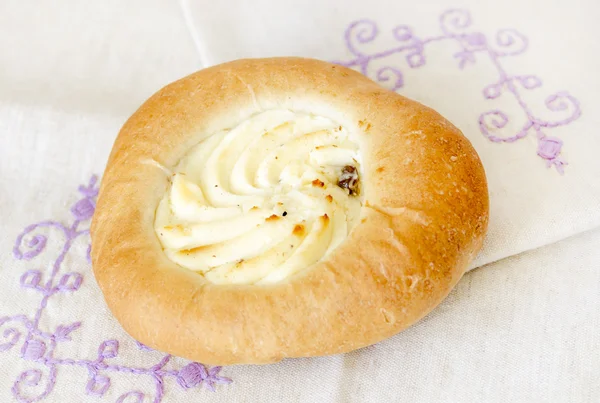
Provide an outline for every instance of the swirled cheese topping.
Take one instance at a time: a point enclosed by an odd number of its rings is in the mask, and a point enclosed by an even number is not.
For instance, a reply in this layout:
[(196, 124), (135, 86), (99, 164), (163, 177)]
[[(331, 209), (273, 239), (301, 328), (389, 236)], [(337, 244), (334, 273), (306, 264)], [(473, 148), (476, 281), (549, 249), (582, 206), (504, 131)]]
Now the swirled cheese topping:
[(202, 273), (208, 281), (219, 284), (262, 284), (278, 282), (295, 273), (308, 267), (326, 256), (344, 240), (357, 221), (361, 205), (360, 192), (360, 156), (358, 147), (345, 128), (326, 118), (285, 110), (271, 110), (254, 115), (234, 128), (215, 133), (196, 146), (180, 161), (171, 179), (171, 185), (156, 211), (155, 230), (169, 258), (181, 266)]

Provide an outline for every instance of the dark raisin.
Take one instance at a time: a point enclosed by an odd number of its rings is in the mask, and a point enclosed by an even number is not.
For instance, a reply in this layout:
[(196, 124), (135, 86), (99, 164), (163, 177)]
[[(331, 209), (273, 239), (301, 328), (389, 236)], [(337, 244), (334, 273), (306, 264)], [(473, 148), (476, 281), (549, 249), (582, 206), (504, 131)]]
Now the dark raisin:
[(343, 168), (338, 182), (338, 186), (342, 188), (347, 189), (352, 196), (358, 194), (359, 186), (359, 179), (357, 169), (352, 166), (348, 165)]

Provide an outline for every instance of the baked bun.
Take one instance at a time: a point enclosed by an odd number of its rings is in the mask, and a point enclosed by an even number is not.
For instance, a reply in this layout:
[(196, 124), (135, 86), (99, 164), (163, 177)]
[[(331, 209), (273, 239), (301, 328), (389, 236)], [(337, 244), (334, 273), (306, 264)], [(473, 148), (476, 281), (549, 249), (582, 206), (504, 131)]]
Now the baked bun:
[(321, 61), (298, 58), (273, 58), (235, 61), (202, 70), (162, 88), (138, 109), (120, 131), (105, 171), (92, 227), (92, 257), (95, 276), (111, 311), (132, 337), (153, 348), (209, 364), (272, 363), (287, 357), (306, 357), (343, 353), (376, 343), (401, 331), (427, 314), (450, 292), (480, 248), (488, 223), (488, 194), (484, 171), (474, 148), (459, 130), (432, 109), (384, 89), (355, 71)]

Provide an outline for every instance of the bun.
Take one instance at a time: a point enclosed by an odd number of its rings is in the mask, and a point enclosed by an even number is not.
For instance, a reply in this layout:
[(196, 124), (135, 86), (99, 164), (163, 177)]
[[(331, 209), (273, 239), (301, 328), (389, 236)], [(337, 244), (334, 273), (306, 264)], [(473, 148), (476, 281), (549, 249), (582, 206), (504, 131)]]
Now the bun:
[[(379, 342), (415, 323), (439, 304), (457, 283), (481, 246), (488, 224), (488, 194), (484, 170), (475, 150), (459, 130), (432, 109), (384, 89), (355, 71), (320, 61), (300, 58), (244, 59), (208, 68), (166, 86), (144, 103), (124, 125), (116, 140), (104, 174), (92, 227), (92, 258), (95, 277), (113, 314), (130, 335), (152, 348), (209, 364), (272, 363), (287, 357), (306, 357), (343, 353)], [(287, 253), (282, 249), (284, 240), (298, 240)], [(264, 143), (248, 151), (258, 140)]]

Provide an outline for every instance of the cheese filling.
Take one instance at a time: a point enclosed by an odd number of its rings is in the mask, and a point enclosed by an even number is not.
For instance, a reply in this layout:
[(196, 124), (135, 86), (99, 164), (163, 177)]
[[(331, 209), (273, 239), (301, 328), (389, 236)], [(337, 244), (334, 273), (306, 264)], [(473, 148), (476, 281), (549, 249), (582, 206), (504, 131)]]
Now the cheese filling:
[(219, 284), (265, 284), (278, 282), (324, 258), (344, 240), (359, 218), (361, 204), (359, 179), (361, 170), (359, 148), (345, 128), (326, 118), (285, 110), (270, 110), (253, 116), (232, 129), (215, 133), (194, 147), (175, 168), (168, 191), (160, 202), (156, 212), (155, 230), (167, 256), (179, 265), (202, 274), (208, 281)]

